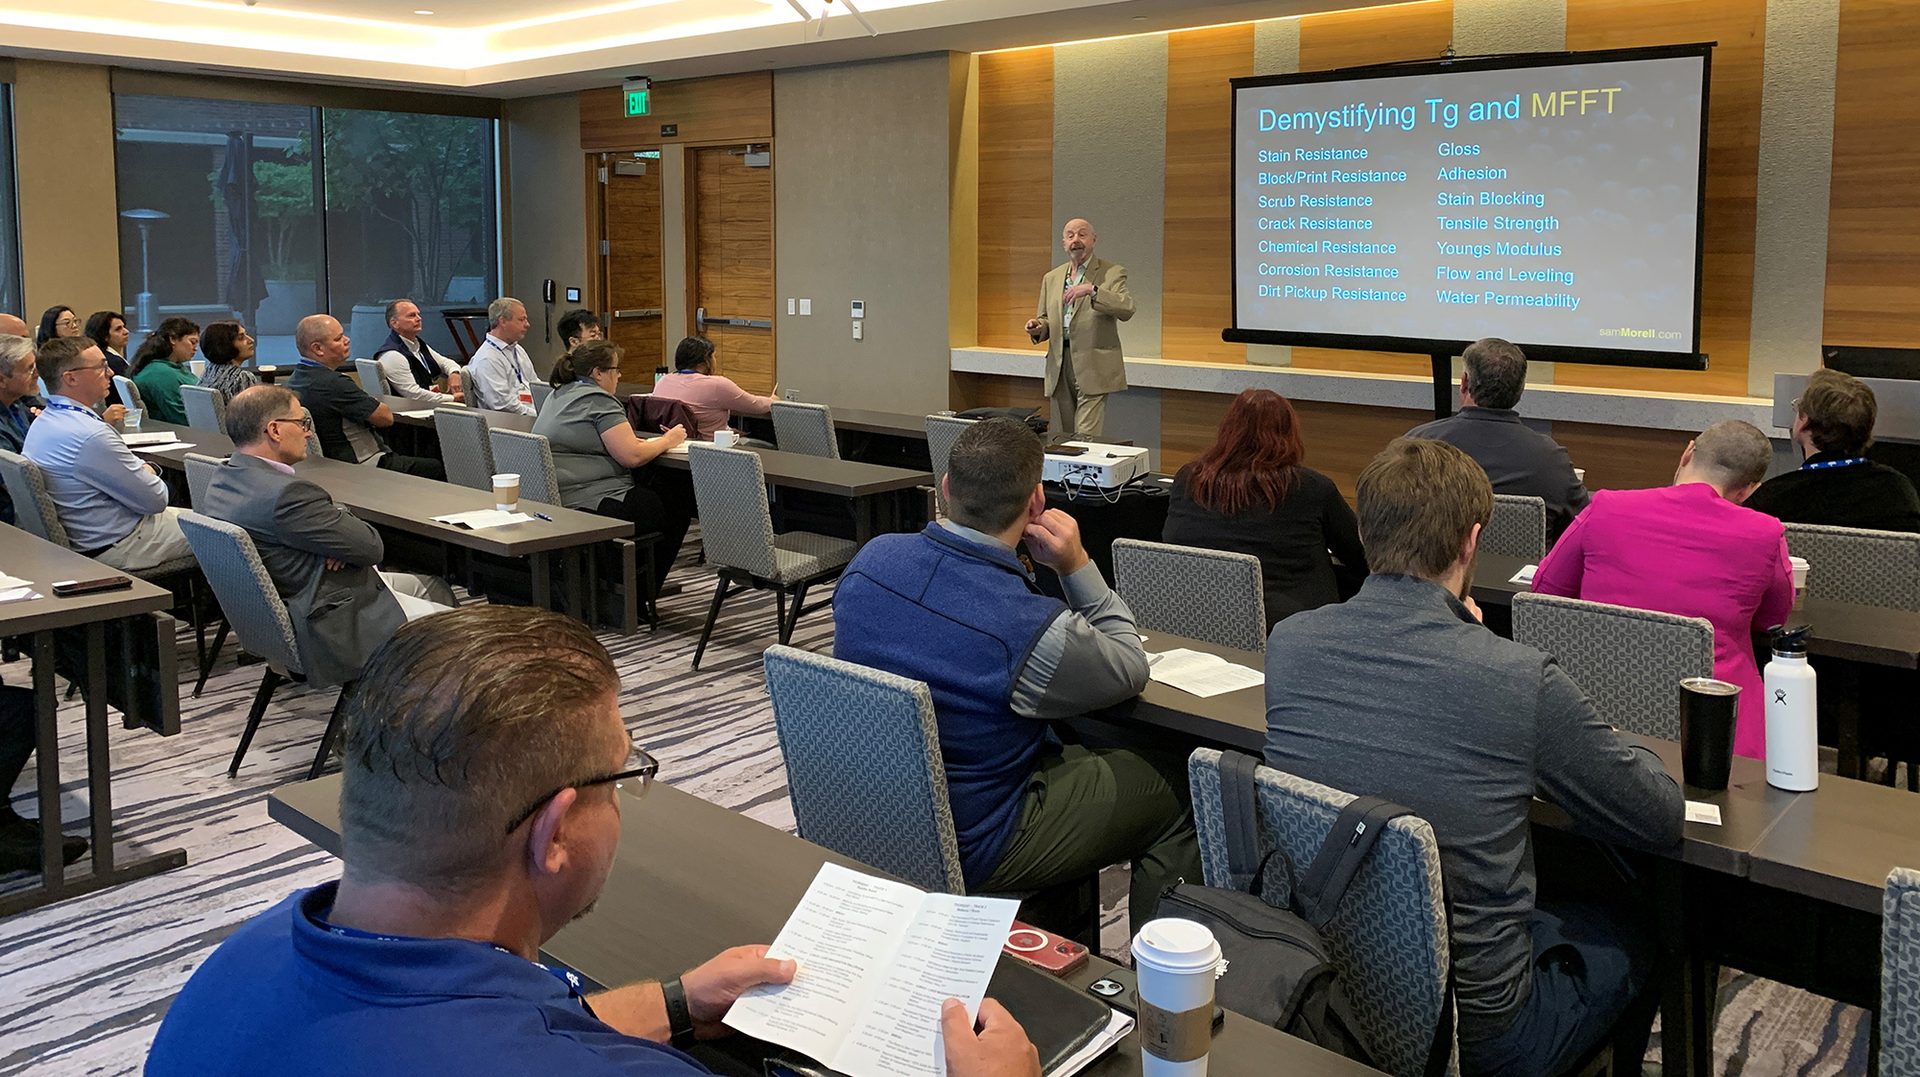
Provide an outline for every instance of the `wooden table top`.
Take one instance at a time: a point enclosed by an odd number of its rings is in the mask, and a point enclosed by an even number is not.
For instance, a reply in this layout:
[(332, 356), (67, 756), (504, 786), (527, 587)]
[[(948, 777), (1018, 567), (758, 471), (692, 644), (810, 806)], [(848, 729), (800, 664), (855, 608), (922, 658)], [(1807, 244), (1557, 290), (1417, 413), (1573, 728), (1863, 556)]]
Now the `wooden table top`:
[[(127, 574), (10, 525), (0, 524), (0, 573), (30, 581), (40, 598), (0, 604), (0, 635), (27, 634), (169, 609), (174, 596), (166, 589)], [(132, 581), (129, 588), (59, 598), (52, 593), (51, 584), (62, 581), (99, 579), (105, 577), (124, 577)]]
[[(930, 472), (761, 448), (741, 446), (760, 455), (767, 482), (775, 486), (819, 492), (847, 498), (855, 498), (932, 485), (935, 480)], [(686, 454), (670, 451), (656, 459), (659, 465), (680, 470), (689, 469)]]
[(1882, 913), (1885, 879), (1895, 866), (1920, 868), (1920, 798), (1904, 790), (1822, 774), (1818, 789), (1804, 794), (1783, 794), (1793, 799), (1780, 820), (1762, 837), (1753, 852), (1752, 879), (1761, 883), (1876, 915)]

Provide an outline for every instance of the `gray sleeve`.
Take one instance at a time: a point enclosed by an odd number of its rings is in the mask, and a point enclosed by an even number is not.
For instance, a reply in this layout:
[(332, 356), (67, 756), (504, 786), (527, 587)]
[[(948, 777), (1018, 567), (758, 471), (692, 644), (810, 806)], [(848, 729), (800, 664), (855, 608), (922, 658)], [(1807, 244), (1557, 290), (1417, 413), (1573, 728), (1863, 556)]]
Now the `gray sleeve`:
[(1091, 563), (1061, 580), (1069, 609), (1053, 620), (1031, 652), (1015, 683), (1011, 704), (1015, 714), (1038, 719), (1067, 718), (1110, 706), (1139, 694), (1148, 681), (1148, 662), (1139, 640), (1133, 615), (1122, 599), (1109, 588), (1097, 567)]
[(1536, 756), (1537, 794), (1565, 809), (1580, 832), (1608, 841), (1655, 849), (1674, 845), (1682, 837), (1684, 796), (1655, 753), (1628, 743), (1600, 718), (1590, 700), (1553, 660), (1546, 659), (1539, 696)]

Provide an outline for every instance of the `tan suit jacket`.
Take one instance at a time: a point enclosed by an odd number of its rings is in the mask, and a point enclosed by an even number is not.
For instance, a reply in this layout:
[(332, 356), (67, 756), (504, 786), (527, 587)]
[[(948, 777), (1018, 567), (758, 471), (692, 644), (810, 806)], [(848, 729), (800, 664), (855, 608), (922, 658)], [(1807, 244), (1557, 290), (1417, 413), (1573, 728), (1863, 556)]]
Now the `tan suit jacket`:
[[(1095, 293), (1076, 301), (1070, 334), (1074, 377), (1080, 396), (1096, 396), (1122, 391), (1127, 387), (1123, 352), (1116, 323), (1131, 319), (1136, 308), (1128, 287), (1125, 267), (1094, 256), (1089, 259), (1084, 281), (1095, 285)], [(1060, 375), (1064, 319), (1061, 300), (1071, 269), (1071, 261), (1055, 267), (1043, 279), (1035, 318), (1045, 325), (1048, 345), (1044, 393), (1051, 397)]]

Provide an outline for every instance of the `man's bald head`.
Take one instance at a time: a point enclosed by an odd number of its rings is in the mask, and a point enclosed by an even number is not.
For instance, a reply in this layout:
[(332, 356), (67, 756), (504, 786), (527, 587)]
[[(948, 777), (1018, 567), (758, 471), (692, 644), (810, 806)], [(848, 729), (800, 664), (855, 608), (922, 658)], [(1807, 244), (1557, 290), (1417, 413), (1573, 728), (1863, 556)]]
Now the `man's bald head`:
[(29, 328), (23, 319), (11, 314), (0, 313), (0, 335), (22, 337), (30, 337)]
[(1098, 236), (1089, 221), (1077, 217), (1067, 222), (1063, 227), (1062, 240), (1064, 249), (1076, 266), (1082, 264), (1090, 257)]
[(303, 318), (296, 327), (295, 336), (296, 349), (302, 358), (312, 360), (337, 369), (350, 355), (350, 341), (337, 319), (327, 314), (315, 314)]

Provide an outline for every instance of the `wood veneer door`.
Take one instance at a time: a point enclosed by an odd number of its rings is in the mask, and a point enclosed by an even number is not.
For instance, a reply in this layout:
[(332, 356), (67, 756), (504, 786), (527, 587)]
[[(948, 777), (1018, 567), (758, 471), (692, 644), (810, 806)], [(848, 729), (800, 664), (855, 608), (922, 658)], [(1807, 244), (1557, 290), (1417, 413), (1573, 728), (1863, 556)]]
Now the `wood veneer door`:
[(716, 372), (728, 376), (750, 393), (772, 393), (776, 382), (774, 335), (773, 248), (773, 181), (770, 150), (766, 144), (755, 144), (749, 154), (743, 146), (702, 147), (689, 150), (689, 214), (690, 300), (693, 330), (714, 342)]
[(609, 337), (623, 348), (622, 380), (651, 386), (656, 367), (670, 364), (663, 319), (663, 203), (660, 159), (627, 153), (601, 155), (606, 178), (601, 187), (603, 234), (606, 242), (602, 278), (606, 285), (602, 308), (610, 313)]

